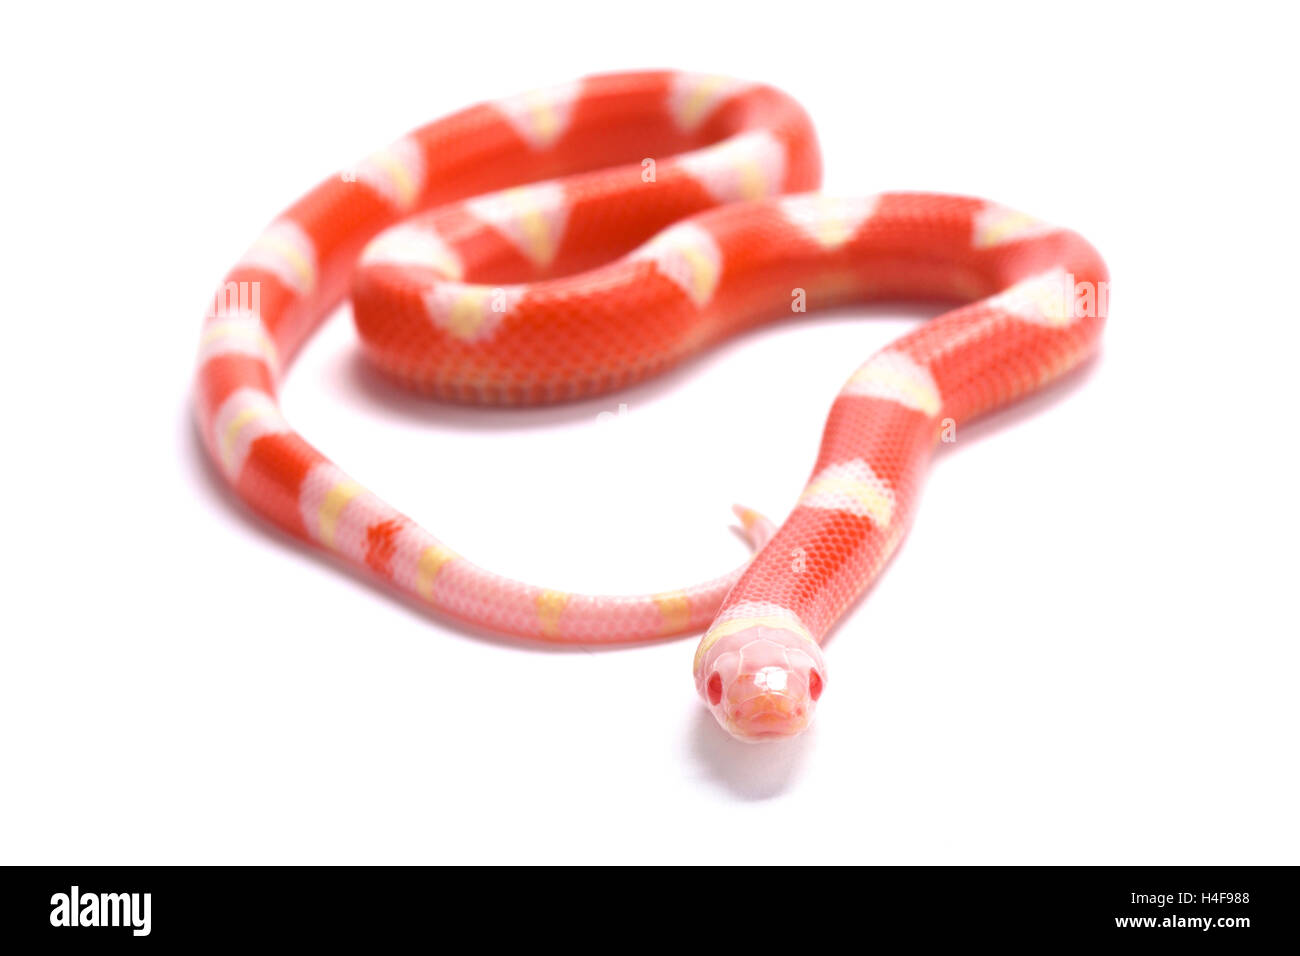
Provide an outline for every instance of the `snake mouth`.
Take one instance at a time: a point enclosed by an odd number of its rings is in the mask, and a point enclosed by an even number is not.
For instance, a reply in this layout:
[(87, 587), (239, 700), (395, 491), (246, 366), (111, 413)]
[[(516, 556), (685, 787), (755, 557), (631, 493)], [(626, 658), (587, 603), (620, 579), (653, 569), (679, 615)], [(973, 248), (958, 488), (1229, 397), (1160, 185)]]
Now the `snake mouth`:
[(807, 728), (811, 720), (812, 707), (810, 702), (786, 694), (766, 693), (752, 697), (732, 708), (726, 722), (731, 733), (741, 739), (754, 740), (769, 740), (797, 735)]
[(805, 717), (794, 722), (784, 723), (738, 725), (732, 721), (726, 728), (733, 737), (743, 742), (753, 743), (774, 742), (795, 737), (807, 729), (809, 722)]

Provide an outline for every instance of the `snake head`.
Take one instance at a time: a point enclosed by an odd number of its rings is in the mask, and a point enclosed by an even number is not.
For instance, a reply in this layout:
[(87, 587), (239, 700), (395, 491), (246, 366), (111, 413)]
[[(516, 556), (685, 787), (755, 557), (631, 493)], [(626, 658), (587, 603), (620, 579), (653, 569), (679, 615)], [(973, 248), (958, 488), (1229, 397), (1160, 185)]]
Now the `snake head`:
[(756, 625), (724, 636), (709, 646), (696, 669), (697, 687), (718, 722), (735, 737), (751, 743), (796, 736), (811, 723), (816, 703), (823, 691), (825, 668), (821, 651), (816, 642), (787, 630)]

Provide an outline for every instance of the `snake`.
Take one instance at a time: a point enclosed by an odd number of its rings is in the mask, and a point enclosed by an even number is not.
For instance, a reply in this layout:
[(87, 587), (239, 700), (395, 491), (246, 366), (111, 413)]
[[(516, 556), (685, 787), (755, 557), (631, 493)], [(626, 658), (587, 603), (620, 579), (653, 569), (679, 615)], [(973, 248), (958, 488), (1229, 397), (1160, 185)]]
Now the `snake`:
[[(1108, 308), (1108, 274), (1099, 253), (1079, 234), (994, 202), (949, 194), (895, 191), (841, 199), (819, 193), (823, 160), (811, 119), (797, 100), (769, 85), (704, 74), (663, 70), (611, 73), (473, 106), (427, 124), (324, 180), (274, 219), (216, 288), (202, 327), (193, 399), (199, 434), (216, 471), (251, 512), (403, 592), (443, 618), (511, 637), (586, 645), (645, 641), (703, 631), (691, 668), (697, 691), (720, 725), (740, 741), (770, 741), (796, 736), (808, 727), (828, 682), (822, 642), (887, 563), (911, 524), (921, 481), (935, 450), (966, 424), (1061, 377), (1095, 353)], [(639, 382), (745, 329), (834, 306), (877, 301), (935, 302), (947, 308), (853, 368), (830, 408), (809, 478), (780, 526), (750, 508), (735, 511), (754, 554), (730, 573), (672, 590), (632, 595), (583, 594), (511, 580), (472, 562), (336, 466), (287, 423), (276, 394), (288, 362), (349, 294), (362, 352), (382, 374), (435, 400), (499, 407), (579, 401)]]

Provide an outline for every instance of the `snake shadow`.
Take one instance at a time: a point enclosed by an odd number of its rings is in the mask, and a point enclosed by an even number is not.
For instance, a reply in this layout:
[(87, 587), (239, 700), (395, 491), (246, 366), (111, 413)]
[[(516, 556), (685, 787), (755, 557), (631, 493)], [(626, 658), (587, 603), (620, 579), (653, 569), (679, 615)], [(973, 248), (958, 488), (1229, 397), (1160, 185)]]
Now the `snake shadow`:
[(799, 778), (808, 755), (815, 745), (816, 726), (792, 739), (748, 744), (733, 738), (722, 729), (712, 715), (701, 705), (696, 708), (697, 712), (690, 730), (690, 747), (693, 758), (699, 763), (707, 778), (741, 800), (760, 802), (780, 796)]

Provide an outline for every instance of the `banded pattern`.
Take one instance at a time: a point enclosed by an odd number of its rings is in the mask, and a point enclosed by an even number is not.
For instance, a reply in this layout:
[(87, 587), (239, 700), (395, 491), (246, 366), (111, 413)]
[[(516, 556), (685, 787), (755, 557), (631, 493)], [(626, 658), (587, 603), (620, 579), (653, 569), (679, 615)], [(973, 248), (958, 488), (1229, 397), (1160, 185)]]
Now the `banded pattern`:
[[(439, 611), (487, 629), (542, 640), (597, 642), (649, 639), (708, 628), (695, 659), (696, 686), (725, 727), (746, 740), (796, 732), (806, 725), (826, 679), (818, 642), (884, 564), (905, 533), (926, 462), (946, 418), (962, 422), (1041, 385), (1079, 363), (1094, 347), (1104, 320), (1104, 296), (1080, 310), (1069, 286), (1105, 283), (1105, 266), (1084, 239), (995, 204), (958, 197), (898, 193), (846, 200), (799, 194), (818, 185), (821, 164), (810, 121), (798, 105), (770, 87), (711, 77), (660, 72), (596, 76), (554, 90), (483, 104), (421, 128), (313, 190), (274, 221), (224, 281), (222, 288), (257, 292), (210, 314), (200, 344), (195, 405), (204, 442), (221, 472), (250, 507), (292, 533), (375, 573)], [(856, 370), (833, 405), (809, 483), (779, 531), (749, 508), (736, 511), (758, 555), (747, 567), (702, 584), (636, 597), (573, 594), (505, 579), (474, 564), (345, 475), (290, 428), (275, 400), (281, 370), (351, 283), (357, 327), (368, 357), (398, 381), (445, 400), (498, 404), (551, 402), (594, 395), (649, 376), (715, 341), (790, 310), (793, 290), (813, 309), (847, 301), (915, 297), (969, 302), (900, 339)]]

